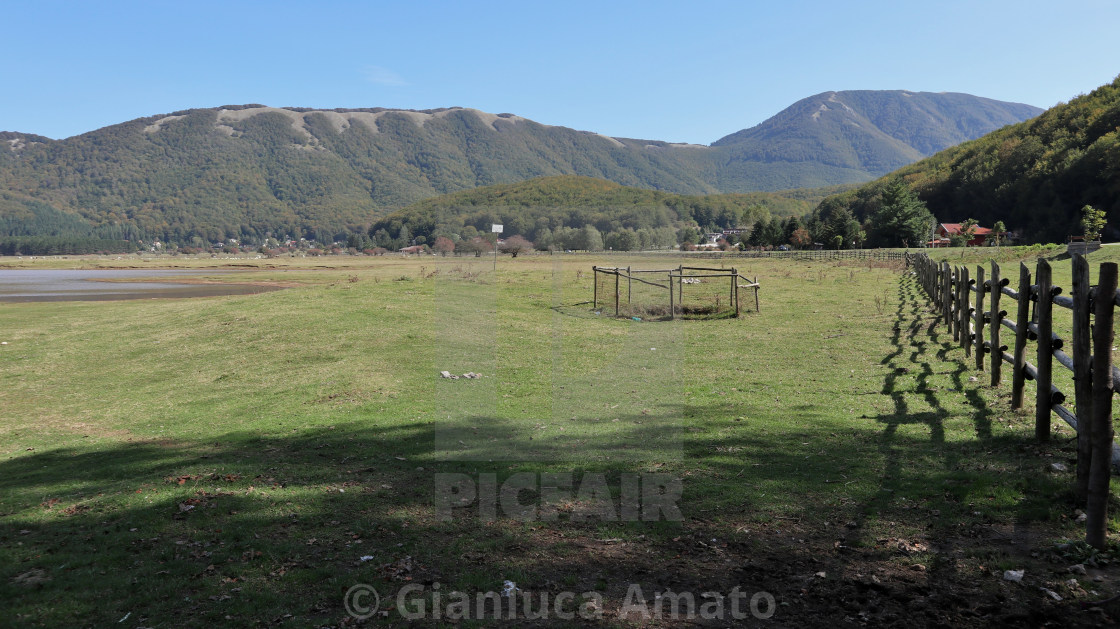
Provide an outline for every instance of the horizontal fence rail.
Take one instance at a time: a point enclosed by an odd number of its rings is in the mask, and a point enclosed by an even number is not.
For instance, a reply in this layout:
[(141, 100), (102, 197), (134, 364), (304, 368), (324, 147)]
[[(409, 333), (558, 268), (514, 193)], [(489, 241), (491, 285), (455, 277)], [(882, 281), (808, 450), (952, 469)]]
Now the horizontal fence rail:
[[(993, 387), (1002, 383), (1004, 363), (1011, 367), (1012, 408), (1022, 408), (1027, 380), (1035, 381), (1035, 436), (1040, 440), (1049, 440), (1052, 415), (1057, 415), (1078, 433), (1076, 488), (1079, 498), (1087, 500), (1087, 542), (1102, 549), (1106, 530), (1105, 507), (1107, 503), (1110, 472), (1120, 469), (1120, 448), (1113, 443), (1112, 408), (1115, 382), (1120, 382), (1120, 369), (1111, 361), (1115, 310), (1120, 303), (1116, 263), (1101, 263), (1098, 274), (1098, 286), (1091, 285), (1089, 263), (1080, 255), (1072, 255), (1072, 294), (1063, 296), (1063, 288), (1053, 285), (1051, 264), (1039, 259), (1033, 277), (1029, 268), (1020, 262), (1017, 288), (1012, 288), (999, 265), (992, 260), (989, 275), (983, 266), (976, 266), (974, 278), (967, 266), (955, 267), (944, 261), (934, 261), (925, 254), (907, 255), (909, 265), (953, 339), (982, 372), (987, 361)], [(1073, 412), (1066, 405), (1068, 396), (1053, 383), (1054, 362), (1073, 373)], [(1069, 343), (1054, 332), (1055, 306), (1070, 313), (1072, 335)], [(1013, 335), (1011, 351), (1003, 339), (1004, 328)], [(1033, 353), (1027, 349), (1030, 341), (1036, 343)], [(1035, 363), (1027, 362), (1031, 354)]]

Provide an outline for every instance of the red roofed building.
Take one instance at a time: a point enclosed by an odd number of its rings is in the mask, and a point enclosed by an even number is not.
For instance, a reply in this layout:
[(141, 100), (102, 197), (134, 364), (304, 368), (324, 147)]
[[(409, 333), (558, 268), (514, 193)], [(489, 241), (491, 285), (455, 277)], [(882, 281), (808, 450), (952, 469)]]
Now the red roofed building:
[[(940, 223), (937, 227), (935, 235), (931, 241), (927, 242), (927, 246), (933, 248), (950, 246), (950, 237), (957, 235), (964, 235), (961, 223)], [(994, 232), (989, 228), (977, 226), (972, 226), (972, 238), (966, 242), (967, 246), (980, 246), (984, 245), (987, 238)]]

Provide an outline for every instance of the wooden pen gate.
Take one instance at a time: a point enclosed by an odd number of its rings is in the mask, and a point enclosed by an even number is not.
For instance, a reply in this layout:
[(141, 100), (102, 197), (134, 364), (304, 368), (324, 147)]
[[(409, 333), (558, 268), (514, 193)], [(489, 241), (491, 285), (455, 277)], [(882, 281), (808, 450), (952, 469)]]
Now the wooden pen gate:
[(613, 310), (615, 316), (674, 319), (680, 317), (738, 316), (743, 312), (739, 289), (754, 290), (754, 311), (759, 312), (758, 281), (741, 275), (735, 268), (693, 267), (681, 265), (675, 268), (653, 269), (637, 269), (630, 267), (593, 267), (595, 279), (593, 298), (593, 307), (596, 311)]

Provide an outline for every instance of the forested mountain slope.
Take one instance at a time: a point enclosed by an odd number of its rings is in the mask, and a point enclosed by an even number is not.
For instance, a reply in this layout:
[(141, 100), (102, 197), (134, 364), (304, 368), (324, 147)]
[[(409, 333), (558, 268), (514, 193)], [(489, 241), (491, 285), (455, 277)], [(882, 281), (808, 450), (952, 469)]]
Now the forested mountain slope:
[(807, 99), (757, 127), (727, 137), (710, 146), (617, 138), (534, 122), (518, 116), (455, 108), (420, 111), (373, 109), (318, 110), (247, 105), (188, 110), (130, 121), (62, 140), (12, 132), (0, 134), (0, 237), (63, 228), (114, 238), (184, 240), (196, 235), (210, 241), (230, 237), (258, 239), (269, 233), (324, 238), (363, 230), (377, 217), (420, 200), (465, 189), (555, 175), (582, 175), (647, 189), (692, 195), (823, 186), (864, 181), (921, 156), (928, 147), (955, 141), (1033, 114), (1035, 109), (963, 95), (931, 95), (902, 92), (836, 92)]
[(814, 218), (825, 222), (833, 212), (848, 210), (861, 222), (875, 213), (879, 206), (881, 191), (892, 177), (902, 176), (941, 222), (959, 222), (972, 217), (986, 227), (1002, 220), (1009, 230), (1019, 232), (1026, 242), (1061, 242), (1068, 236), (1080, 234), (1081, 209), (1087, 204), (1107, 212), (1108, 224), (1103, 235), (1107, 241), (1120, 238), (1120, 76), (1111, 83), (1051, 109), (1028, 121), (1000, 129), (982, 137), (943, 151), (871, 183), (824, 200), (814, 212)]

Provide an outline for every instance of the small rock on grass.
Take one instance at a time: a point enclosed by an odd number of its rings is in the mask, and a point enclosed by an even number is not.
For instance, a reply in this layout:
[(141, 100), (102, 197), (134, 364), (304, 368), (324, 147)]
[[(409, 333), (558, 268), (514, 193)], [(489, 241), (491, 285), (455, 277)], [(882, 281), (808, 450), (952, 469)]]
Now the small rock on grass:
[(1059, 594), (1054, 591), (1044, 587), (1040, 587), (1040, 590), (1048, 596), (1055, 601), (1062, 601), (1063, 599)]
[(462, 376), (450, 373), (450, 372), (445, 370), (440, 372), (440, 377), (446, 379), (458, 379), (462, 378), (471, 379), (478, 379), (482, 377), (482, 375), (478, 373), (473, 372), (469, 372), (462, 375)]

